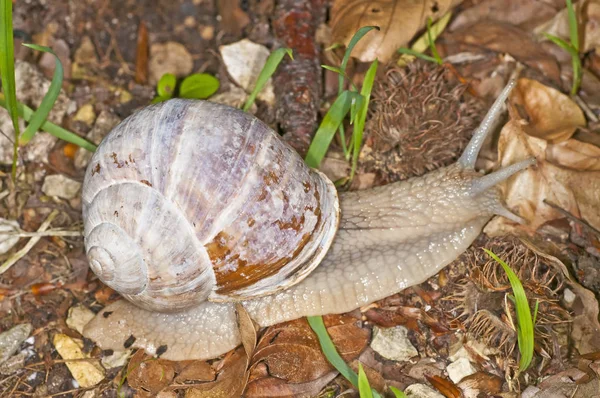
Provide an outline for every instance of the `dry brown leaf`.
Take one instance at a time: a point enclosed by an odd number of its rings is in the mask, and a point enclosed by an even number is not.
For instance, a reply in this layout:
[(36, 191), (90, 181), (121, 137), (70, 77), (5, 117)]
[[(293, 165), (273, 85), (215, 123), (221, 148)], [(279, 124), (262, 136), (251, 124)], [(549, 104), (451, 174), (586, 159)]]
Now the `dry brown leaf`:
[(518, 61), (539, 71), (557, 83), (561, 81), (560, 68), (555, 58), (542, 49), (533, 36), (526, 31), (514, 25), (490, 20), (482, 20), (470, 26), (464, 27), (444, 36), (440, 44), (444, 52), (448, 54), (455, 54), (465, 52), (480, 54), (489, 51), (502, 54), (509, 54)]
[[(273, 326), (267, 329), (260, 340), (252, 360), (253, 369), (260, 363), (266, 363), (270, 375), (287, 381), (291, 383), (304, 383), (322, 377), (333, 369), (323, 354), (316, 336), (304, 318)], [(324, 321), (330, 336), (341, 356), (347, 361), (355, 359), (367, 345), (370, 335), (369, 330), (364, 329), (357, 325), (357, 319), (347, 315), (324, 316)]]
[(128, 365), (127, 370), (128, 375), (127, 377), (129, 385), (136, 390), (140, 389), (156, 394), (171, 384), (175, 375), (175, 362), (158, 359), (146, 354), (143, 350), (138, 350), (131, 359)]
[(387, 62), (399, 47), (406, 46), (416, 33), (426, 26), (427, 20), (430, 16), (434, 22), (463, 0), (423, 0), (419, 1), (409, 0), (335, 0), (331, 10), (332, 42), (347, 45), (357, 31), (363, 26), (378, 26), (380, 30), (370, 32), (363, 37), (354, 48), (352, 55), (364, 62), (370, 62), (377, 58), (380, 62)]
[(81, 387), (86, 388), (92, 387), (96, 385), (105, 378), (104, 371), (100, 364), (94, 360), (86, 361), (84, 359), (89, 359), (89, 355), (82, 351), (83, 343), (81, 340), (72, 338), (64, 334), (57, 333), (53, 339), (53, 343), (57, 351), (63, 359), (68, 360), (84, 360), (84, 361), (67, 361), (66, 364), (70, 372)]
[(248, 357), (243, 347), (239, 347), (223, 359), (223, 363), (216, 380), (213, 382), (202, 384), (186, 390), (185, 398), (219, 398), (240, 397), (245, 389), (247, 383), (249, 372), (247, 371), (248, 365)]
[(209, 381), (215, 380), (216, 371), (206, 362), (194, 360), (192, 361), (183, 361), (177, 362), (178, 367), (177, 370), (177, 375), (175, 378), (175, 382), (179, 384), (183, 384), (188, 382)]
[(238, 326), (240, 330), (241, 340), (248, 357), (251, 358), (256, 347), (257, 341), (257, 330), (255, 324), (246, 310), (240, 303), (236, 303), (236, 313)]
[(436, 376), (431, 376), (425, 375), (426, 379), (439, 391), (447, 398), (459, 398), (462, 396), (461, 392), (458, 388), (452, 381), (442, 377)]
[[(525, 126), (532, 126), (520, 118), (520, 113), (512, 107), (510, 113), (511, 119), (502, 129), (498, 145), (500, 168), (534, 156), (537, 160), (537, 165), (519, 173), (500, 185), (507, 205), (527, 221), (527, 226), (518, 226), (502, 217), (496, 217), (486, 226), (485, 231), (489, 236), (501, 235), (515, 228), (532, 232), (547, 222), (565, 217), (557, 210), (544, 202), (547, 201), (586, 221), (595, 228), (600, 229), (600, 148), (573, 139), (569, 139), (558, 144), (552, 144), (545, 139), (532, 136), (525, 131)], [(568, 99), (567, 98), (547, 102), (531, 111), (537, 120), (557, 120), (558, 125), (563, 122), (559, 119), (564, 109), (569, 109), (574, 105), (566, 105)], [(527, 98), (546, 95), (548, 88), (538, 84), (529, 84), (529, 91), (541, 91), (542, 94), (528, 93)], [(547, 134), (555, 138), (564, 139), (571, 134), (553, 134), (552, 126), (548, 125), (544, 128), (536, 129), (536, 133)], [(574, 114), (567, 110), (565, 119)], [(528, 104), (526, 109), (533, 109)]]
[[(583, 52), (587, 52), (596, 48), (600, 48), (600, 0), (589, 0), (584, 2), (580, 1), (574, 4), (575, 9), (579, 21), (583, 21), (584, 27), (580, 30), (583, 34), (581, 38), (582, 42), (580, 45)], [(567, 8), (566, 7), (559, 12), (552, 19), (535, 28), (536, 34), (548, 33), (568, 41), (570, 38), (568, 16)], [(578, 8), (582, 2), (584, 5), (583, 10)]]
[(491, 395), (500, 393), (502, 388), (503, 379), (495, 375), (485, 372), (480, 371), (465, 377), (458, 383), (458, 387), (462, 390), (465, 396), (478, 396), (478, 394), (489, 394)]
[(534, 80), (521, 78), (511, 94), (510, 101), (514, 111), (518, 113), (522, 128), (529, 135), (540, 138), (552, 143), (562, 142), (570, 138), (578, 127), (586, 126), (586, 121), (582, 110), (570, 98), (559, 91)]
[(244, 395), (247, 398), (267, 398), (276, 397), (280, 398), (285, 397), (295, 398), (304, 397), (312, 397), (317, 396), (320, 391), (332, 380), (339, 374), (335, 371), (332, 371), (314, 380), (304, 383), (289, 383), (284, 380), (279, 379), (275, 377), (269, 377), (257, 379), (249, 383)]

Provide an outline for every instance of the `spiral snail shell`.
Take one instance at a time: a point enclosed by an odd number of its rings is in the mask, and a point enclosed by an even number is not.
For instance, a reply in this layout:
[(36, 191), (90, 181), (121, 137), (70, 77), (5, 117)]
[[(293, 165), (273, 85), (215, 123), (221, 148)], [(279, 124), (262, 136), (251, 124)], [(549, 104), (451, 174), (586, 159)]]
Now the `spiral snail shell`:
[(240, 303), (258, 325), (265, 326), (306, 316), (347, 312), (386, 297), (433, 276), (467, 249), (493, 215), (501, 215), (519, 223), (524, 221), (504, 207), (495, 185), (536, 162), (530, 158), (484, 176), (474, 169), (477, 156), (515, 82), (511, 81), (498, 97), (457, 162), (422, 176), (366, 190), (340, 193), (339, 203), (333, 184), (319, 172), (309, 169), (295, 152), (261, 121), (239, 110), (208, 102), (172, 100), (140, 110), (117, 126), (101, 144), (86, 173), (83, 192), (85, 243), (91, 267), (101, 280), (121, 293), (128, 301), (118, 301), (104, 308), (84, 329), (84, 335), (106, 350), (139, 347), (173, 360), (215, 358), (241, 343), (232, 300)]
[(280, 140), (263, 122), (244, 112), (232, 112), (230, 107), (210, 102), (175, 99), (145, 108), (116, 127), (100, 146), (90, 162), (82, 195), (86, 249), (91, 268), (102, 281), (131, 301), (147, 309), (166, 311), (188, 308), (203, 301), (230, 301), (262, 296), (290, 286), (305, 278), (319, 263), (332, 243), (339, 220), (338, 200), (335, 187), (323, 174), (306, 167), (298, 154)]

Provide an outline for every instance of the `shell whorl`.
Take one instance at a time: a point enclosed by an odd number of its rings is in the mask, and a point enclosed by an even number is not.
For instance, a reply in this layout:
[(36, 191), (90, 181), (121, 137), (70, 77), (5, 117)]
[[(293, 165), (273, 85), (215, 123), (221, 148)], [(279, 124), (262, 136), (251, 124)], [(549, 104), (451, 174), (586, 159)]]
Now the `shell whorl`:
[(122, 122), (102, 142), (88, 166), (82, 192), (86, 249), (91, 267), (101, 280), (138, 305), (151, 309), (169, 311), (188, 308), (205, 300), (218, 301), (238, 300), (270, 294), (300, 281), (317, 266), (331, 245), (339, 220), (339, 206), (335, 188), (325, 176), (306, 167), (301, 158), (266, 125), (251, 115), (236, 109), (210, 102), (175, 99), (142, 109)]

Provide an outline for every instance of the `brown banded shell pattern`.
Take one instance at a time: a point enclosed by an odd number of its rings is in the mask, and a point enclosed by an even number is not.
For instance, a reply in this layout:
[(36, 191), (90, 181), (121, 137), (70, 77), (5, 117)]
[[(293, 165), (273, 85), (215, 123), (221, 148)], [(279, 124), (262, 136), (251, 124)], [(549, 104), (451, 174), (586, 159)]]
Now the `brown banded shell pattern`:
[(270, 294), (299, 282), (317, 266), (331, 245), (339, 220), (339, 206), (335, 187), (324, 175), (308, 168), (298, 154), (286, 144), (265, 124), (251, 115), (234, 108), (210, 102), (175, 99), (140, 110), (126, 119), (105, 138), (94, 155), (87, 169), (82, 192), (86, 250), (91, 268), (103, 282), (140, 306), (159, 311), (167, 311), (188, 308), (204, 300), (233, 301)]

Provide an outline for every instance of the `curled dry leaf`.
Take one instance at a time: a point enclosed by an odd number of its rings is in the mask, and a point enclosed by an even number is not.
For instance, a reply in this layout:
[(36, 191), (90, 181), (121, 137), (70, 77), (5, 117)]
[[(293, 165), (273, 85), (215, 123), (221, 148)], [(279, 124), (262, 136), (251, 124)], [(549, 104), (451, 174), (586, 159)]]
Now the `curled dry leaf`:
[(243, 347), (238, 347), (236, 350), (225, 356), (223, 360), (222, 365), (215, 381), (194, 386), (186, 391), (185, 398), (195, 398), (238, 397), (242, 395), (247, 383), (249, 372), (247, 372), (248, 364), (248, 357)]
[[(504, 167), (530, 157), (537, 158), (537, 165), (516, 175), (501, 185), (507, 206), (527, 221), (527, 226), (518, 226), (504, 218), (496, 217), (486, 226), (485, 231), (488, 235), (500, 235), (516, 228), (530, 232), (534, 231), (546, 222), (565, 217), (557, 209), (545, 203), (549, 202), (584, 220), (595, 228), (600, 230), (600, 148), (570, 138), (571, 132), (577, 125), (573, 124), (577, 119), (572, 109), (575, 104), (568, 104), (569, 99), (559, 93), (548, 94), (553, 90), (538, 83), (536, 84), (521, 79), (519, 87), (527, 86), (530, 93), (519, 98), (526, 100), (523, 106), (515, 105), (510, 108), (510, 120), (502, 129), (498, 145), (499, 167)], [(555, 126), (544, 122), (536, 123), (535, 120), (556, 120)], [(563, 141), (551, 143), (547, 140), (546, 136)], [(561, 119), (561, 115), (572, 121), (566, 123)], [(528, 132), (535, 132), (538, 136), (532, 136)]]
[(143, 350), (138, 350), (131, 359), (127, 368), (128, 382), (131, 387), (137, 390), (141, 389), (151, 393), (156, 394), (170, 385), (174, 378), (176, 362), (169, 361), (158, 359), (146, 354)]
[(287, 381), (273, 377), (259, 378), (249, 383), (247, 389), (245, 390), (244, 397), (249, 398), (296, 397), (312, 397), (317, 396), (324, 387), (338, 375), (337, 371), (332, 371), (314, 380), (303, 383), (288, 383)]
[(331, 10), (331, 19), (332, 39), (333, 43), (341, 43), (348, 45), (356, 31), (365, 26), (378, 26), (380, 30), (370, 32), (361, 39), (354, 48), (353, 55), (361, 61), (368, 62), (377, 59), (381, 62), (386, 63), (400, 47), (406, 46), (416, 33), (426, 26), (427, 19), (437, 20), (455, 6), (462, 2), (462, 0), (424, 0), (420, 1), (408, 0), (335, 0)]
[[(287, 381), (291, 383), (304, 383), (322, 377), (334, 369), (324, 356), (322, 352), (317, 338), (304, 318), (269, 327), (260, 340), (252, 360), (253, 369), (260, 363), (265, 363), (268, 367), (270, 375)], [(358, 326), (356, 318), (346, 315), (325, 316), (324, 320), (327, 330), (338, 351), (344, 360), (348, 362), (356, 358), (367, 345), (370, 335), (369, 331)]]
[(439, 391), (447, 398), (460, 398), (462, 395), (459, 389), (452, 381), (442, 377), (436, 376), (427, 376), (426, 374), (426, 379)]

